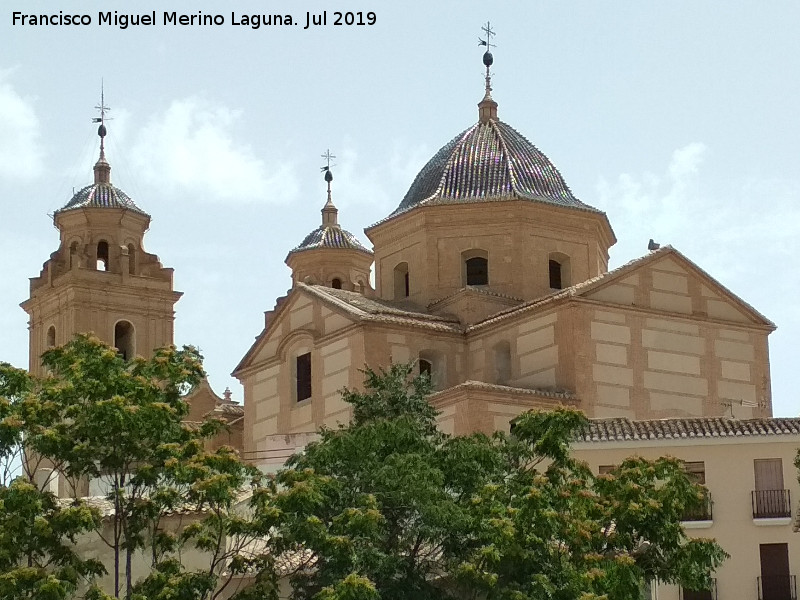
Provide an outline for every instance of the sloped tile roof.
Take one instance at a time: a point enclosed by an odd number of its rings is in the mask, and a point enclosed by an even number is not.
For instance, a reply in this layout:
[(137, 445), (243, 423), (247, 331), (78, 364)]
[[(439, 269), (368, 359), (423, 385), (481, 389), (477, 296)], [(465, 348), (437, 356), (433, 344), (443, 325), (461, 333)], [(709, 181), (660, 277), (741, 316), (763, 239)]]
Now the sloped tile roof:
[(433, 315), (428, 313), (407, 309), (387, 301), (366, 297), (359, 293), (345, 290), (329, 288), (324, 286), (299, 283), (298, 287), (306, 290), (321, 299), (332, 303), (343, 308), (361, 320), (390, 323), (413, 325), (417, 325), (436, 330), (462, 333), (463, 329), (458, 320), (452, 317)]
[(580, 201), (574, 196), (560, 173), (549, 158), (512, 127), (502, 121), (491, 120), (477, 123), (458, 135), (436, 153), (418, 174), (399, 206), (389, 217), (396, 215), (420, 205), (435, 204), (447, 204), (493, 200), (526, 199), (600, 213), (602, 212)]
[(95, 183), (83, 188), (73, 195), (69, 202), (62, 208), (58, 212), (87, 207), (112, 208), (122, 208), (143, 214), (147, 214), (135, 204), (133, 200), (123, 191), (109, 183)]
[(621, 418), (593, 419), (576, 437), (576, 441), (585, 442), (633, 441), (687, 439), (766, 436), (785, 435), (800, 435), (800, 418), (773, 418), (735, 419), (723, 417), (675, 418), (648, 420), (633, 420)]
[(337, 225), (326, 224), (319, 227), (308, 234), (301, 244), (290, 251), (289, 255), (303, 251), (322, 248), (341, 249), (352, 249), (372, 255), (372, 251), (361, 244), (355, 235), (341, 228)]

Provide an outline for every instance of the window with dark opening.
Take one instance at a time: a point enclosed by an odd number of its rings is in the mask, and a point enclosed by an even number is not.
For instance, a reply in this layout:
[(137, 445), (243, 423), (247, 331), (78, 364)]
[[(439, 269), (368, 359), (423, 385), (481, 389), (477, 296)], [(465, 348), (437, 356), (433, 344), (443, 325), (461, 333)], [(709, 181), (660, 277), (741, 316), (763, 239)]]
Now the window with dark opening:
[(473, 257), (466, 260), (466, 285), (488, 285), (488, 260), (483, 257)]
[(420, 358), (418, 362), (419, 371), (420, 375), (426, 374), (429, 378), (432, 378), (433, 365), (432, 365), (431, 361), (424, 359)]
[(342, 283), (341, 279), (337, 278), (333, 278), (331, 282), (331, 287), (334, 289), (342, 289)]
[(310, 398), (312, 394), (311, 377), (311, 352), (296, 356), (296, 398), (298, 402)]
[(107, 241), (100, 241), (97, 246), (97, 258), (96, 269), (100, 271), (109, 271), (109, 247)]
[(716, 600), (717, 596), (716, 591), (716, 580), (712, 578), (712, 585), (710, 589), (704, 590), (691, 590), (687, 588), (681, 588), (681, 600)]
[(551, 289), (563, 289), (562, 280), (562, 266), (558, 261), (554, 260), (549, 260), (549, 280)]
[(122, 356), (123, 360), (131, 360), (135, 355), (135, 328), (129, 321), (120, 321), (116, 323), (114, 330), (114, 344), (117, 350)]
[(399, 300), (406, 298), (410, 295), (410, 284), (408, 262), (400, 262), (394, 269), (394, 298)]
[(56, 331), (54, 326), (50, 326), (47, 332), (46, 339), (46, 345), (48, 349), (55, 347), (56, 343)]

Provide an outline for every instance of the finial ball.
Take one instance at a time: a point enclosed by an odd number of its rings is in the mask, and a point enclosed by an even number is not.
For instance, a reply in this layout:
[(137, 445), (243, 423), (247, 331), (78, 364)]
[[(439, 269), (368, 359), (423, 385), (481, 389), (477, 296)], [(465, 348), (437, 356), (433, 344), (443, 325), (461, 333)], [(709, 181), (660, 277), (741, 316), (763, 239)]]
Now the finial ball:
[(107, 132), (105, 125), (101, 123), (98, 128), (98, 136), (102, 138), (106, 136)]
[(333, 181), (333, 176), (331, 171), (326, 169), (324, 178), (326, 182), (330, 182), (329, 183)]
[(488, 67), (492, 65), (493, 63), (493, 55), (488, 51), (484, 53), (483, 58), (483, 64)]

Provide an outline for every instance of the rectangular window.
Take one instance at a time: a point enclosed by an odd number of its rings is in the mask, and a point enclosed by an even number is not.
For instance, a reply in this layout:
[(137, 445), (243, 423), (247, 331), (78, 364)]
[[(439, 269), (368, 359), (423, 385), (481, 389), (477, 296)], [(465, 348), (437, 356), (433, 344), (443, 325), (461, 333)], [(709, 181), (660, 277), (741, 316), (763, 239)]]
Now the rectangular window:
[(296, 361), (296, 398), (298, 402), (310, 398), (312, 394), (311, 377), (311, 352), (297, 356)]
[(772, 459), (754, 459), (754, 471), (755, 489), (752, 494), (753, 514), (754, 518), (783, 518), (791, 516), (790, 494), (788, 489), (784, 488), (782, 461), (779, 457)]
[(686, 473), (692, 481), (694, 483), (702, 485), (705, 485), (706, 481), (705, 474), (705, 466), (703, 461), (697, 461), (693, 462), (684, 462), (684, 469)]
[(549, 260), (549, 271), (550, 289), (562, 289), (562, 268), (561, 264), (557, 261), (553, 260)]
[(600, 465), (598, 468), (598, 474), (601, 475), (609, 474), (617, 468), (617, 465)]
[(716, 580), (712, 578), (712, 585), (710, 589), (706, 590), (690, 590), (685, 588), (681, 588), (680, 600), (716, 600), (718, 596), (716, 590)]

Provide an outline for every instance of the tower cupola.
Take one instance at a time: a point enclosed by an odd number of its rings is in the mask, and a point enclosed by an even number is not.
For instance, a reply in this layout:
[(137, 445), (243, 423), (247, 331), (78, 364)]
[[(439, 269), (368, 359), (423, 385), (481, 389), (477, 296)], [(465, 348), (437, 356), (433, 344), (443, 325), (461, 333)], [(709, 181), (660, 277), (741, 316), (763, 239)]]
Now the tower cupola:
[(308, 234), (300, 244), (289, 252), (286, 258), (286, 263), (292, 270), (293, 283), (299, 282), (326, 285), (330, 287), (366, 293), (371, 290), (369, 278), (373, 255), (354, 235), (340, 226), (338, 220), (338, 210), (333, 202), (331, 186), (333, 179), (330, 160), (335, 157), (328, 150), (323, 156), (328, 162), (322, 168), (327, 187), (327, 199), (321, 211), (321, 225)]

